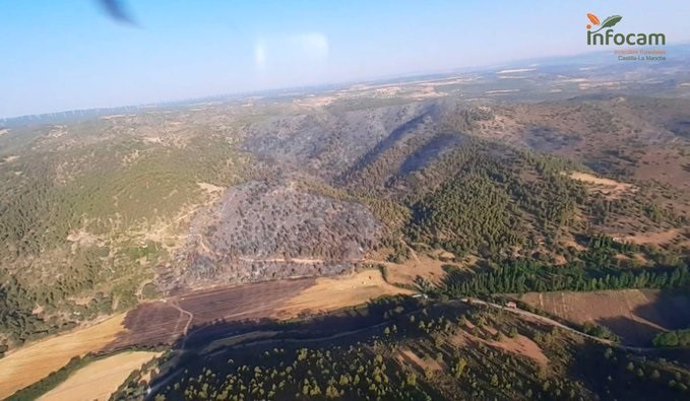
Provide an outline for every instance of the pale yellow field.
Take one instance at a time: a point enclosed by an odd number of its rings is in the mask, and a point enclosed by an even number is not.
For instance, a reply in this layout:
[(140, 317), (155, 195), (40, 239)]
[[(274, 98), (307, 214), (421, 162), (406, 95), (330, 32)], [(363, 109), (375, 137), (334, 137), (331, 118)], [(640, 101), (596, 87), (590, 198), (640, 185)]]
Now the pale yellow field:
[(80, 329), (58, 336), (30, 344), (11, 353), (0, 361), (0, 399), (4, 399), (17, 391), (42, 379), (67, 364), (73, 357), (85, 355), (90, 352), (98, 351), (115, 339), (118, 333), (124, 330), (123, 323), (125, 315), (121, 314), (87, 328)]
[(627, 183), (624, 183), (609, 179), (595, 176), (590, 174), (579, 172), (572, 172), (569, 176), (573, 179), (590, 185), (590, 190), (594, 192), (598, 192), (610, 198), (615, 198), (619, 197), (626, 192), (633, 192), (637, 191), (637, 187)]
[(75, 372), (64, 382), (38, 399), (40, 401), (90, 401), (94, 400), (103, 401), (108, 400), (110, 396), (127, 378), (132, 372), (162, 353), (137, 351), (120, 353), (91, 363)]
[[(398, 285), (415, 285), (415, 281), (417, 277), (421, 277), (435, 284), (440, 284), (446, 274), (442, 267), (446, 262), (436, 260), (424, 255), (417, 257), (411, 258), (403, 264), (396, 264), (387, 262), (383, 263), (388, 267), (388, 278), (389, 282)], [(453, 254), (445, 253), (451, 257)]]
[(316, 284), (303, 291), (298, 295), (286, 302), (284, 306), (278, 309), (275, 314), (278, 318), (288, 318), (295, 317), (305, 313), (322, 313), (360, 304), (379, 297), (403, 294), (412, 294), (412, 291), (396, 287), (385, 282), (379, 270), (366, 270), (343, 278), (320, 278), (316, 280)]

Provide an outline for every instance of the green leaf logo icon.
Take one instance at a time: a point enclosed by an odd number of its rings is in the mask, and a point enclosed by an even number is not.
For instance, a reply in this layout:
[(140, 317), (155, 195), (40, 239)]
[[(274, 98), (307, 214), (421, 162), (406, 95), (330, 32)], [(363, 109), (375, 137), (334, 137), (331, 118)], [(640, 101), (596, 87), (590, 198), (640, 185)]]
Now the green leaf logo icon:
[(619, 23), (622, 19), (622, 16), (618, 15), (614, 15), (608, 17), (604, 20), (599, 28), (595, 31), (593, 33), (599, 32), (601, 30), (606, 28), (610, 28), (614, 26)]

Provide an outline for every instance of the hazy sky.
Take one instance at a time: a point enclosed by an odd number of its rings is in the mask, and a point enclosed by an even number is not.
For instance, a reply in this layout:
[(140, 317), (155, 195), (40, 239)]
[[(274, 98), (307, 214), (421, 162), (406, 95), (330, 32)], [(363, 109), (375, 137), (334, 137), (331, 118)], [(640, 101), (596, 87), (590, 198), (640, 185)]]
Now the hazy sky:
[(103, 13), (97, 0), (0, 0), (0, 117), (63, 110), (137, 104), (264, 89), (339, 82), (376, 77), (483, 65), (542, 56), (577, 54), (590, 50), (585, 45), (586, 12), (592, 12), (603, 18), (613, 13), (625, 16), (620, 29), (635, 32), (665, 32), (671, 45), (690, 41), (690, 0), (610, 0), (604, 1), (562, 0), (509, 0), (502, 1), (446, 0), (365, 0), (278, 1), (186, 0), (123, 0), (138, 26), (134, 27), (116, 22)]

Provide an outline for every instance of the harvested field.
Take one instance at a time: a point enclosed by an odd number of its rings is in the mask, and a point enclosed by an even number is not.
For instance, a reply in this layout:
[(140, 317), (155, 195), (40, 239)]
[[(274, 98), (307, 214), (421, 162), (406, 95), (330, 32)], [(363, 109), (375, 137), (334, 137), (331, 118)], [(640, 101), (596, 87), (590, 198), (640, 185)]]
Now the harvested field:
[(588, 321), (607, 327), (622, 338), (625, 343), (637, 345), (648, 345), (653, 337), (658, 333), (663, 331), (684, 328), (690, 325), (690, 298), (686, 295), (668, 293), (656, 290), (615, 290), (584, 293), (573, 292), (531, 293), (523, 295), (520, 300), (534, 307), (570, 322), (581, 325)]
[(108, 400), (111, 394), (125, 381), (132, 371), (140, 368), (144, 364), (162, 353), (148, 352), (124, 352), (91, 363), (75, 372), (64, 382), (38, 399), (40, 401), (75, 401), (80, 400), (89, 401), (93, 400), (104, 401)]
[(179, 303), (181, 308), (192, 313), (194, 317), (192, 325), (199, 325), (223, 319), (228, 320), (261, 319), (271, 317), (274, 311), (293, 297), (314, 284), (315, 279), (298, 279), (296, 280), (288, 280), (274, 281), (192, 293), (181, 297)]
[(275, 318), (292, 318), (307, 313), (322, 313), (360, 304), (382, 296), (389, 296), (401, 294), (412, 294), (412, 291), (396, 287), (387, 283), (378, 270), (366, 270), (349, 276), (340, 278), (317, 278), (314, 285), (307, 288), (298, 295), (292, 298), (276, 310)]
[(123, 323), (125, 315), (121, 314), (87, 328), (78, 329), (72, 332), (37, 342), (21, 348), (0, 360), (0, 399), (4, 399), (17, 391), (42, 379), (67, 364), (72, 357), (81, 356), (91, 352), (98, 352), (115, 339), (118, 334), (124, 330)]
[(129, 312), (124, 320), (124, 326), (129, 330), (108, 346), (108, 351), (113, 351), (120, 350), (135, 345), (150, 346), (154, 346), (162, 344), (172, 344), (183, 332), (183, 328), (188, 319), (177, 309), (173, 306), (165, 302), (156, 302), (141, 305), (134, 310)]
[(305, 289), (314, 284), (315, 279), (297, 279), (266, 282), (198, 291), (164, 301), (145, 304), (130, 312), (125, 320), (125, 325), (130, 331), (111, 345), (113, 349), (120, 349), (133, 345), (147, 345), (172, 344), (190, 328), (221, 320), (232, 321), (261, 319), (271, 317), (277, 308)]
[(195, 327), (219, 321), (234, 321), (268, 319), (288, 319), (309, 313), (320, 313), (339, 309), (364, 303), (380, 296), (413, 293), (411, 291), (392, 286), (384, 281), (379, 271), (369, 270), (342, 278), (301, 279), (274, 281), (198, 291), (167, 300), (142, 305), (128, 314), (125, 320), (125, 326), (129, 331), (108, 347), (112, 351), (121, 349), (134, 345), (147, 345), (172, 344), (189, 330)]

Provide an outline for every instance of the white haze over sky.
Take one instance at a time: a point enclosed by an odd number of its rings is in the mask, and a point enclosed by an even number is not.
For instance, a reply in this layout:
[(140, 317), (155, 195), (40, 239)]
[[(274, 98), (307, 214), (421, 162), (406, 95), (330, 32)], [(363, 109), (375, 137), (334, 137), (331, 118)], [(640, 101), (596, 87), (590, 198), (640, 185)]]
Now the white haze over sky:
[(122, 0), (136, 21), (136, 26), (121, 24), (105, 15), (95, 0), (0, 0), (0, 117), (65, 110), (158, 102), (269, 89), (343, 82), (488, 65), (538, 57), (579, 54), (593, 50), (585, 45), (586, 13), (591, 12), (602, 18), (616, 13), (624, 17), (616, 29), (632, 32), (664, 32), (670, 45), (690, 42), (690, 0), (610, 0), (516, 1), (442, 0), (256, 1), (252, 2), (209, 0), (187, 1), (149, 0)]

